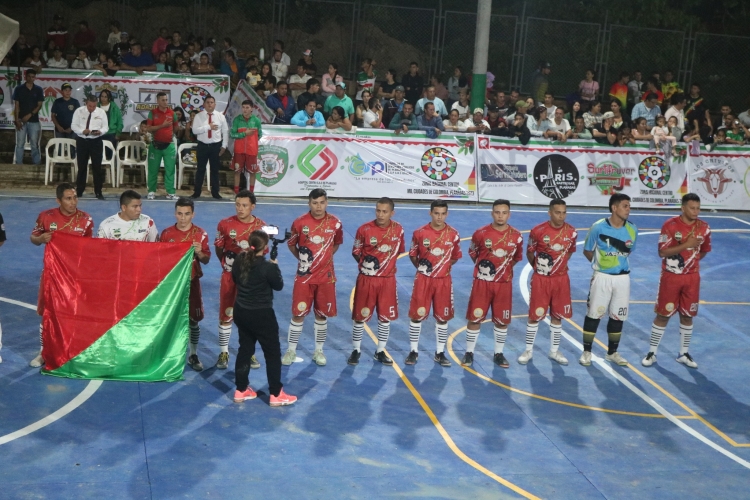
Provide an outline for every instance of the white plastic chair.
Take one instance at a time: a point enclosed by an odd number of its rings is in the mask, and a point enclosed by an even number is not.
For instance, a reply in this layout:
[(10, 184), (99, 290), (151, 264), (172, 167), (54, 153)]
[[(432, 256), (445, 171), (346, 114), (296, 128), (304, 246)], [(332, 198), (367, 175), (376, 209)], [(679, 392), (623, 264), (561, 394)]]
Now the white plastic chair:
[[(197, 143), (184, 143), (178, 147), (178, 172), (177, 187), (182, 188), (184, 184), (184, 170), (187, 168), (197, 170), (197, 161), (194, 163), (185, 162), (184, 159), (186, 152), (192, 148), (197, 148)], [(209, 171), (206, 174), (206, 181), (209, 192), (211, 189)]]
[(69, 165), (71, 168), (71, 178), (74, 182), (77, 172), (77, 163), (74, 151), (77, 142), (73, 139), (61, 138), (54, 138), (49, 140), (46, 146), (45, 179), (45, 185), (52, 181), (53, 171), (55, 166)]
[[(104, 139), (103, 144), (102, 163), (101, 161), (102, 168), (105, 168), (105, 183), (107, 171), (105, 167), (109, 167), (109, 175), (111, 187), (117, 187), (117, 184), (115, 175), (115, 171), (117, 167), (117, 157), (115, 149), (111, 141), (105, 140)], [(88, 168), (88, 177), (93, 178), (92, 168)], [(92, 162), (90, 157), (87, 165), (91, 166)], [(110, 155), (110, 160), (106, 159), (108, 154)]]
[[(146, 183), (147, 161), (147, 145), (142, 141), (119, 141), (116, 153), (117, 159), (117, 167), (116, 186), (120, 185), (123, 179), (125, 168), (140, 168), (142, 177)], [(124, 154), (121, 156), (121, 151)]]

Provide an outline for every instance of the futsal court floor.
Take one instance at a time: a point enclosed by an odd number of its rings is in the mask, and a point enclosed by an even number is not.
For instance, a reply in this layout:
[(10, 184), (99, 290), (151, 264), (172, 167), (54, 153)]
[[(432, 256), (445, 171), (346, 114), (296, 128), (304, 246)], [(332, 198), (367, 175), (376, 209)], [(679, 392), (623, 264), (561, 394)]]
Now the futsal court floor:
[[(350, 252), (356, 227), (374, 218), (374, 203), (330, 201), (329, 212), (341, 218), (346, 238), (335, 258), (339, 316), (329, 320), (326, 367), (312, 364), (312, 319), (307, 318), (297, 353), (302, 360), (282, 369), (286, 391), (299, 397), (297, 405), (269, 408), (265, 368), (251, 371), (251, 386), (264, 394), (240, 405), (232, 402), (237, 334), (234, 329), (230, 346), (230, 370), (216, 370), (219, 266), (214, 255), (202, 280), (205, 309), (199, 355), (207, 369), (199, 373), (186, 369), (183, 382), (147, 383), (73, 380), (42, 375), (27, 364), (38, 349), (38, 318), (34, 310), (44, 249), (32, 245), (28, 238), (38, 212), (55, 205), (54, 198), (4, 193), (0, 202), (9, 241), (0, 249), (0, 317), (4, 334), (0, 375), (0, 499), (44, 498), (109, 499), (234, 498), (439, 498), (462, 499), (535, 498), (747, 498), (750, 481), (750, 390), (747, 383), (750, 258), (750, 215), (704, 212), (713, 230), (713, 250), (702, 263), (702, 301), (690, 351), (700, 367), (696, 370), (676, 363), (679, 337), (676, 319), (669, 324), (654, 366), (646, 369), (639, 364), (648, 347), (660, 262), (656, 247), (661, 223), (678, 211), (632, 211), (641, 235), (632, 258), (631, 310), (619, 350), (631, 364), (622, 368), (604, 363), (605, 324), (600, 325), (591, 368), (580, 367), (581, 331), (591, 270), (580, 246), (591, 223), (607, 215), (601, 210), (569, 208), (568, 221), (579, 230), (579, 248), (569, 264), (575, 317), (565, 324), (561, 350), (571, 363), (563, 367), (548, 359), (549, 329), (541, 324), (532, 361), (524, 367), (515, 360), (523, 352), (530, 267), (523, 262), (515, 267), (513, 316), (505, 352), (511, 367), (505, 370), (492, 364), (493, 344), (491, 324), (483, 325), (472, 369), (459, 365), (465, 346), (465, 315), (472, 273), (467, 240), (475, 229), (490, 222), (490, 206), (451, 204), (447, 221), (461, 232), (464, 257), (453, 268), (456, 317), (450, 321), (447, 351), (454, 366), (444, 369), (431, 360), (435, 348), (434, 319), (423, 323), (419, 362), (414, 366), (403, 365), (409, 349), (407, 312), (414, 270), (407, 257), (398, 261), (399, 320), (393, 322), (387, 350), (395, 361), (392, 368), (374, 362), (373, 322), (366, 331), (361, 362), (356, 368), (345, 363), (351, 351), (351, 299), (357, 271)], [(254, 214), (283, 229), (308, 208), (302, 200), (261, 199)], [(274, 300), (285, 350), (295, 263), (290, 252), (281, 248), (279, 259), (286, 285)], [(198, 202), (195, 222), (213, 235), (219, 219), (235, 214), (232, 202)], [(397, 203), (395, 218), (404, 225), (408, 240), (413, 230), (429, 221), (428, 203)], [(513, 207), (510, 223), (525, 233), (547, 218), (546, 207)], [(98, 222), (119, 210), (115, 193), (102, 202), (86, 197), (78, 204)], [(172, 201), (144, 201), (144, 213), (153, 217), (159, 230), (174, 222)]]

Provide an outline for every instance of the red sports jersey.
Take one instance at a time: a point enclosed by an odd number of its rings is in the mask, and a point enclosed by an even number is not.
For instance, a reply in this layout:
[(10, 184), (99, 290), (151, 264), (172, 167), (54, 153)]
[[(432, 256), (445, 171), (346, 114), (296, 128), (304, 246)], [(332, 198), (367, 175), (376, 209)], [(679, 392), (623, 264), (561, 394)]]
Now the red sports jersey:
[(711, 238), (709, 224), (699, 219), (691, 225), (684, 223), (679, 215), (666, 221), (662, 227), (658, 245), (659, 251), (679, 245), (691, 236), (695, 237), (701, 242), (698, 247), (686, 249), (676, 255), (662, 259), (662, 270), (677, 274), (691, 274), (699, 272), (700, 253), (707, 253), (711, 251)]
[(546, 276), (555, 276), (567, 274), (569, 256), (576, 251), (576, 244), (577, 232), (574, 227), (565, 222), (562, 227), (558, 228), (553, 227), (550, 222), (546, 221), (534, 227), (529, 235), (527, 250), (536, 254), (534, 269), (536, 273)]
[(359, 263), (359, 272), (364, 275), (381, 277), (394, 276), (396, 272), (396, 262), (399, 254), (405, 251), (404, 234), (403, 226), (394, 221), (390, 221), (389, 226), (381, 228), (373, 221), (361, 226), (356, 233), (352, 253)]
[(328, 213), (321, 219), (315, 219), (309, 212), (295, 219), (291, 228), (291, 237), (287, 243), (290, 248), (297, 248), (299, 255), (299, 260), (297, 274), (295, 280), (303, 283), (312, 284), (334, 283), (336, 281), (334, 269), (333, 254), (333, 246), (343, 244), (343, 235), (342, 224), (338, 218)]
[(414, 231), (409, 255), (418, 259), (417, 272), (432, 278), (442, 278), (450, 275), (451, 267), (451, 261), (460, 259), (462, 255), (460, 244), (460, 237), (458, 231), (446, 224), (442, 230), (434, 230), (429, 223)]
[[(208, 235), (206, 231), (193, 224), (189, 230), (185, 231), (179, 230), (175, 225), (168, 227), (161, 232), (160, 242), (197, 242), (201, 244), (201, 252), (204, 254), (210, 254)], [(196, 254), (194, 258), (191, 279), (200, 278), (204, 275), (201, 266)]]
[(38, 217), (34, 228), (32, 232), (32, 236), (39, 236), (45, 233), (57, 231), (87, 237), (93, 237), (93, 231), (94, 223), (92, 217), (85, 212), (78, 210), (71, 216), (67, 216), (62, 213), (58, 207), (41, 212)]
[(236, 215), (224, 219), (220, 221), (217, 227), (217, 234), (214, 242), (214, 246), (223, 249), (223, 255), (221, 262), (224, 272), (231, 272), (232, 266), (237, 255), (249, 247), (248, 239), (250, 234), (256, 230), (260, 230), (266, 225), (264, 221), (255, 216), (253, 222), (247, 223), (241, 222)]
[(475, 262), (474, 279), (495, 282), (508, 282), (513, 278), (512, 264), (523, 259), (523, 239), (521, 233), (510, 225), (505, 231), (498, 231), (490, 224), (475, 231), (472, 237), (469, 253)]

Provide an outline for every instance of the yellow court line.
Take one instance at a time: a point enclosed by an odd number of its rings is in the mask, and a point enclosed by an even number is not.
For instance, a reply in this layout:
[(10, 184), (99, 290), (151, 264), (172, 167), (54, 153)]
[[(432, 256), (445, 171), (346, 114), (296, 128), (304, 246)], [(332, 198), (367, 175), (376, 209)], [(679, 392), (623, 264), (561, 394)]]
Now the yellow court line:
[[(702, 305), (729, 305), (750, 306), (750, 302), (734, 302), (712, 301), (705, 301), (701, 300), (698, 302)], [(634, 304), (642, 304), (653, 305), (656, 301), (640, 301), (630, 300), (629, 303)], [(588, 301), (584, 299), (575, 299), (571, 302), (581, 303), (585, 303)]]
[[(684, 403), (678, 398), (665, 389), (660, 385), (629, 363), (628, 367), (634, 372), (675, 403), (693, 416), (697, 420), (704, 424), (708, 428), (734, 447), (750, 447), (750, 443), (739, 443), (724, 433)], [(583, 332), (583, 328), (570, 319), (565, 319), (580, 332)], [(606, 350), (609, 348), (598, 339), (594, 339), (597, 345)]]

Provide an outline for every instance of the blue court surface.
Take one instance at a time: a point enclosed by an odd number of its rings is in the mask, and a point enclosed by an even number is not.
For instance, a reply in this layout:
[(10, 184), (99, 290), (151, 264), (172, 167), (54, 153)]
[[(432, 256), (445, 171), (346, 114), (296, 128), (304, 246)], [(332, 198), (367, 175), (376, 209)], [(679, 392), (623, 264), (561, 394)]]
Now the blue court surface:
[[(472, 369), (459, 366), (465, 345), (465, 315), (472, 274), (467, 241), (462, 242), (463, 257), (453, 269), (456, 316), (449, 324), (451, 368), (442, 368), (431, 360), (435, 347), (434, 320), (424, 322), (417, 366), (403, 365), (409, 349), (407, 312), (414, 270), (407, 258), (399, 261), (400, 320), (393, 322), (388, 350), (394, 361), (393, 368), (374, 363), (374, 321), (365, 337), (359, 366), (345, 364), (351, 350), (350, 302), (357, 271), (350, 252), (356, 227), (374, 218), (374, 202), (330, 201), (329, 212), (342, 218), (346, 239), (336, 256), (339, 316), (329, 321), (326, 367), (312, 364), (312, 318), (307, 318), (297, 354), (303, 360), (283, 369), (284, 389), (300, 398), (295, 406), (269, 408), (265, 369), (251, 371), (251, 386), (266, 394), (240, 405), (232, 402), (237, 334), (233, 331), (228, 371), (213, 368), (218, 355), (218, 294), (220, 267), (214, 255), (202, 280), (205, 308), (199, 356), (207, 368), (199, 374), (188, 368), (178, 383), (92, 382), (44, 376), (27, 364), (37, 353), (39, 319), (34, 311), (44, 251), (28, 242), (37, 213), (56, 204), (52, 197), (7, 195), (0, 196), (9, 241), (0, 249), (0, 317), (4, 334), (0, 375), (0, 498), (156, 499), (177, 498), (369, 498), (402, 497), (467, 499), (528, 498), (747, 498), (750, 481), (750, 391), (747, 381), (750, 257), (750, 217), (746, 214), (704, 213), (713, 230), (713, 250), (702, 263), (702, 300), (690, 351), (700, 368), (694, 370), (675, 362), (679, 339), (677, 320), (671, 320), (654, 366), (645, 369), (639, 362), (647, 351), (660, 266), (656, 248), (659, 228), (673, 211), (633, 211), (632, 217), (642, 234), (632, 258), (631, 310), (619, 349), (631, 366), (615, 367), (603, 361), (606, 321), (600, 327), (591, 368), (579, 366), (581, 331), (591, 270), (579, 249), (570, 262), (574, 320), (565, 323), (561, 350), (571, 363), (562, 367), (548, 359), (549, 329), (541, 324), (532, 361), (523, 367), (515, 360), (524, 349), (529, 270), (524, 261), (515, 268), (513, 316), (505, 352), (512, 366), (506, 370), (493, 365), (492, 325), (484, 324)], [(260, 200), (255, 215), (283, 229), (306, 210), (306, 200)], [(465, 238), (490, 220), (490, 206), (452, 204), (447, 219)], [(289, 251), (281, 249), (280, 262), (287, 285), (275, 300), (285, 350), (295, 264)], [(235, 213), (232, 202), (200, 201), (195, 222), (213, 235), (219, 219)], [(410, 232), (429, 221), (427, 204), (398, 203), (395, 218)], [(546, 207), (513, 207), (510, 224), (525, 232), (547, 218)], [(119, 210), (112, 194), (103, 202), (86, 197), (78, 204), (98, 222)], [(154, 218), (159, 230), (174, 222), (172, 202), (144, 201), (144, 212)], [(604, 211), (569, 208), (568, 221), (579, 229), (579, 240)]]

